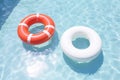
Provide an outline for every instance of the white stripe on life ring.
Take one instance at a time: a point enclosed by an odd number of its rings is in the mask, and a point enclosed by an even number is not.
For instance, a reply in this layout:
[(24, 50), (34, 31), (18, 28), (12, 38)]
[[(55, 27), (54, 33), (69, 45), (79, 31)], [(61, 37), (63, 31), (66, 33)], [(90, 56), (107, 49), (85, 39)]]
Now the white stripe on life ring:
[(36, 18), (37, 16), (36, 21), (38, 21), (39, 13), (37, 13), (36, 16)]
[(54, 29), (55, 27), (52, 25), (46, 25), (45, 28), (48, 28), (46, 27)]
[(24, 26), (28, 28), (28, 25), (25, 23), (21, 23), (18, 25), (23, 26)]
[(44, 33), (48, 35), (48, 37), (51, 37), (51, 35), (48, 31), (44, 30), (43, 31)]
[(33, 34), (29, 34), (27, 38), (27, 42), (30, 43), (32, 35)]
[(39, 17), (39, 13), (37, 13), (36, 15), (37, 19)]

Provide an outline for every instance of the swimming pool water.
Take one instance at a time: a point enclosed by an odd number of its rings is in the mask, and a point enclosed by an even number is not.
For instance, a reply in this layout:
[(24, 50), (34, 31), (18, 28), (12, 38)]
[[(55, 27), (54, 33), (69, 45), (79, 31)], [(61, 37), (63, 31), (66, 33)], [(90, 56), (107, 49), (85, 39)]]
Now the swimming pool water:
[[(119, 78), (120, 72), (120, 0), (53, 0), (27, 0), (29, 1), (23, 0), (10, 0), (1, 0), (0, 3), (0, 22), (0, 75), (0, 80), (118, 80), (120, 77)], [(67, 57), (64, 55), (62, 50), (61, 50), (59, 42), (63, 32), (71, 27), (76, 25), (80, 25), (87, 26), (94, 29), (100, 36), (103, 42), (102, 51), (101, 53), (96, 59), (89, 63), (85, 64), (86, 63), (80, 64), (76, 63), (72, 61)], [(33, 13), (41, 13), (46, 14), (53, 18), (56, 24), (56, 32), (50, 44), (51, 45), (46, 46), (42, 48), (39, 48), (28, 45), (22, 42), (17, 35), (17, 27), (20, 21), (26, 16)]]

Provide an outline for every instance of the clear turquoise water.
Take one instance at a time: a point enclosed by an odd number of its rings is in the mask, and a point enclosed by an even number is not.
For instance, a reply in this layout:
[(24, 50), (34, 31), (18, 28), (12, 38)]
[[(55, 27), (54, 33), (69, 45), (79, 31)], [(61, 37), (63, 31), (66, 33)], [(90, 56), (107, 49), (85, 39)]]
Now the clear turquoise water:
[[(0, 3), (0, 80), (118, 80), (120, 77), (119, 78), (120, 72), (120, 0), (53, 0), (19, 0), (21, 1), (13, 0), (1, 0)], [(82, 25), (87, 26), (96, 30), (100, 36), (103, 42), (102, 51), (100, 55), (94, 60), (91, 62), (87, 64), (79, 64), (75, 63), (65, 56), (62, 51), (60, 47), (59, 41), (64, 31), (75, 25)], [(54, 36), (51, 44), (45, 47), (41, 48), (36, 48), (25, 44), (21, 42), (21, 41), (17, 35), (17, 27), (20, 21), (26, 16), (32, 13), (43, 13), (48, 15), (52, 17), (56, 24), (56, 32)]]

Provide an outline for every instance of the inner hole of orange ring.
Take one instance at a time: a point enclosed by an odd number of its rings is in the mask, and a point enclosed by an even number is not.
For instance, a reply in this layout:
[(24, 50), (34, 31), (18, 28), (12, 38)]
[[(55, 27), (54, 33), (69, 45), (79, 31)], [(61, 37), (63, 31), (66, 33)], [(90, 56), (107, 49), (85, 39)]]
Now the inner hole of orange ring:
[(44, 25), (41, 23), (36, 23), (32, 25), (29, 27), (30, 34), (31, 33), (35, 34), (43, 31), (44, 29)]

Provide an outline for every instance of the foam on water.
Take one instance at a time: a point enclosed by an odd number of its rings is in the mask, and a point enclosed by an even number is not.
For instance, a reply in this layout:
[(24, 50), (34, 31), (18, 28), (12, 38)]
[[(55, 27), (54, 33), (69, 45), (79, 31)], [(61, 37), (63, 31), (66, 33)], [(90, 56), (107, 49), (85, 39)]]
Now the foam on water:
[[(51, 71), (49, 69), (53, 68), (50, 66), (55, 66), (56, 65), (58, 61), (57, 58), (58, 58), (56, 54), (51, 54), (48, 56), (46, 56), (47, 52), (45, 53), (44, 51), (44, 54), (36, 55), (32, 55), (34, 54), (38, 54), (38, 52), (36, 52), (32, 53), (34, 52), (28, 51), (26, 52), (20, 54), (22, 54), (21, 57), (21, 61), (23, 65), (24, 66), (22, 66), (24, 70), (23, 73), (24, 73), (30, 77), (33, 78), (37, 78), (41, 76), (41, 77), (45, 75), (43, 74), (45, 74), (49, 71)], [(46, 51), (50, 51), (52, 50), (48, 50)], [(39, 52), (39, 53), (43, 53), (41, 52)]]
[(45, 74), (44, 72), (48, 69), (48, 65), (43, 61), (33, 61), (33, 63), (29, 65), (26, 66), (26, 70), (28, 74), (28, 76), (32, 77), (36, 77), (40, 76), (44, 73)]

